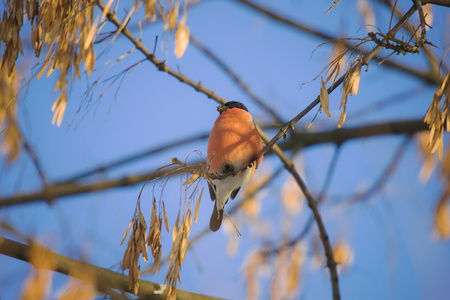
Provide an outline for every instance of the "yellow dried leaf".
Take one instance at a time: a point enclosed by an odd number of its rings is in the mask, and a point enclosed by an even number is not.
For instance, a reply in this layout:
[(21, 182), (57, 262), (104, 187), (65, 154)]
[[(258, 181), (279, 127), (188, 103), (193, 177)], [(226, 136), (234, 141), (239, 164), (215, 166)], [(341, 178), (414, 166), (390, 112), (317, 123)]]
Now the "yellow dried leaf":
[(168, 233), (169, 231), (169, 227), (167, 213), (166, 213), (164, 201), (162, 201), (163, 209), (164, 222), (166, 230), (167, 230)]
[(181, 58), (186, 50), (189, 43), (189, 36), (190, 34), (188, 26), (184, 23), (186, 23), (186, 14), (185, 14), (180, 23), (176, 31), (175, 36), (175, 47), (174, 51), (175, 55), (177, 58)]
[(281, 192), (281, 199), (286, 211), (291, 215), (295, 215), (300, 212), (304, 202), (304, 196), (292, 176), (289, 176), (286, 180), (282, 187)]
[[(97, 28), (97, 24), (99, 17), (99, 15), (98, 14), (93, 24), (92, 25), (88, 34), (84, 41), (84, 49), (87, 50), (92, 44), (92, 40), (93, 42), (95, 32)], [(112, 2), (111, 0), (109, 1)], [(106, 8), (105, 9), (106, 11)]]
[(21, 299), (44, 299), (48, 298), (48, 293), (51, 288), (53, 272), (52, 271), (56, 270), (57, 263), (56, 258), (50, 251), (36, 243), (32, 243), (31, 245), (29, 257), (30, 257), (30, 262), (34, 268), (30, 273), (29, 277), (25, 284), (21, 294)]
[(96, 61), (95, 57), (95, 53), (92, 47), (90, 52), (89, 50), (85, 59), (85, 68), (87, 72), (89, 77), (90, 77), (95, 66), (95, 61)]
[(187, 236), (186, 234), (182, 236), (180, 247), (180, 266), (184, 261), (185, 257), (188, 247), (188, 241)]
[(424, 158), (424, 162), (422, 167), (419, 173), (419, 176), (420, 180), (424, 183), (428, 182), (428, 181), (430, 178), (437, 165), (437, 162), (434, 156), (429, 153), (429, 155), (425, 157)]
[(197, 200), (194, 212), (194, 221), (196, 224), (198, 215), (200, 205), (200, 201), (203, 193), (204, 187), (203, 187)]
[(67, 94), (63, 91), (58, 98), (54, 103), (52, 107), (52, 112), (53, 110), (54, 114), (52, 121), (53, 126), (54, 125), (56, 121), (57, 126), (59, 127), (62, 121), (64, 114), (67, 102)]
[(328, 117), (331, 117), (329, 110), (329, 95), (326, 87), (322, 77), (321, 76), (321, 81), (320, 98), (320, 102), (323, 109), (325, 113)]
[(103, 11), (101, 18), (101, 22), (103, 21), (110, 10), (110, 8), (112, 4), (112, 2), (115, 0), (109, 0), (106, 5), (104, 10)]
[(183, 186), (186, 186), (190, 184), (196, 180), (199, 176), (198, 174), (193, 174), (191, 177), (186, 180), (183, 184)]
[(59, 298), (58, 300), (90, 300), (95, 298), (99, 294), (95, 288), (92, 284), (88, 284), (84, 281), (76, 278), (70, 278), (67, 284), (64, 288), (65, 290)]
[(341, 114), (339, 122), (337, 126), (339, 128), (341, 128), (343, 125), (345, 121), (346, 117), (346, 108), (345, 106)]
[(148, 23), (150, 15), (152, 18), (153, 23), (156, 19), (155, 9), (156, 5), (156, 1), (154, 0), (146, 0), (144, 1), (145, 5), (145, 14), (146, 20)]
[(348, 85), (348, 92), (349, 92), (351, 96), (356, 95), (357, 95), (359, 87), (360, 78), (360, 74), (362, 66), (362, 59), (359, 59), (358, 63), (356, 64), (356, 68), (354, 72), (351, 74)]
[(146, 228), (147, 230), (147, 226), (145, 220), (145, 219), (140, 208), (140, 206), (138, 203), (138, 216), (141, 227), (142, 226), (145, 232)]
[(92, 299), (99, 294), (96, 289), (96, 285), (97, 281), (95, 276), (92, 272), (87, 272), (85, 268), (81, 266), (75, 266), (69, 269), (69, 275), (72, 276), (64, 287), (62, 287), (61, 291), (55, 294), (62, 294), (59, 300), (88, 300)]
[(122, 245), (128, 234), (128, 233), (133, 221), (133, 219), (132, 219), (129, 224), (124, 235), (122, 240), (120, 244), (121, 245)]
[(171, 11), (169, 15), (169, 25), (168, 23), (170, 33), (172, 33), (174, 28), (175, 28), (178, 18), (179, 10), (179, 0), (178, 0)]
[(435, 212), (435, 230), (438, 236), (443, 239), (448, 239), (450, 236), (450, 217), (449, 210), (447, 204), (447, 200), (445, 196), (446, 195), (443, 196), (439, 202)]
[[(43, 74), (47, 68), (49, 64), (52, 60), (53, 56), (53, 52), (52, 48), (50, 48), (45, 59), (45, 63), (44, 64), (41, 68), (41, 69), (36, 78), (39, 79)], [(48, 78), (48, 75), (47, 76)]]
[(303, 260), (303, 253), (300, 248), (294, 252), (291, 258), (288, 279), (287, 290), (289, 294), (293, 294), (297, 289), (299, 285), (299, 276), (300, 272), (301, 264)]
[(345, 109), (347, 102), (347, 98), (348, 94), (347, 87), (348, 84), (346, 80), (345, 80), (343, 84), (343, 91), (341, 100), (339, 108), (340, 110), (343, 106)]
[(178, 233), (178, 231), (179, 227), (178, 227), (180, 212), (178, 212), (176, 220), (174, 224), (173, 231), (173, 235), (172, 237), (173, 239), (174, 244)]
[(335, 262), (343, 267), (348, 267), (353, 261), (353, 253), (350, 247), (345, 241), (341, 240), (338, 240), (334, 247), (333, 255)]

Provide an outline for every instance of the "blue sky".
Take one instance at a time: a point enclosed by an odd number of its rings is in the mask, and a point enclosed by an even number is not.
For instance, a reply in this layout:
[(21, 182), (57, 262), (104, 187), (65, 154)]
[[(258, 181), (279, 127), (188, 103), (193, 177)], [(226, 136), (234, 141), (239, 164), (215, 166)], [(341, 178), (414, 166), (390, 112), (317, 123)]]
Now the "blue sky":
[[(342, 199), (371, 186), (385, 168), (404, 138), (400, 136), (354, 140), (343, 145), (326, 201), (320, 210), (332, 242), (341, 238), (348, 242), (354, 253), (354, 263), (339, 275), (342, 299), (446, 299), (450, 289), (446, 280), (450, 275), (450, 250), (448, 242), (438, 240), (432, 233), (434, 208), (442, 190), (442, 183), (435, 173), (427, 184), (420, 183), (418, 174), (422, 164), (414, 141), (410, 142), (396, 170), (380, 192), (364, 202), (348, 205)], [(62, 180), (90, 168), (180, 139), (209, 132), (217, 116), (217, 103), (156, 69), (150, 62), (142, 62), (125, 80), (116, 95), (117, 83), (98, 101), (98, 96), (107, 85), (96, 89), (90, 103), (82, 102), (86, 89), (105, 69), (104, 63), (127, 52), (132, 46), (125, 38), (120, 37), (97, 61), (96, 70), (90, 79), (85, 75), (74, 84), (61, 127), (51, 126), (51, 107), (58, 95), (54, 91), (55, 75), (32, 82), (20, 100), (19, 115), (23, 132), (35, 150), (50, 182)], [(323, 41), (274, 22), (244, 7), (236, 1), (203, 1), (189, 11), (187, 23), (192, 34), (231, 67), (249, 87), (287, 121), (314, 100), (319, 93), (320, 84), (318, 80), (302, 85), (314, 78), (329, 61), (331, 48), (328, 44), (311, 53)], [(0, 209), (0, 220), (8, 222), (23, 234), (45, 242), (61, 254), (77, 259), (84, 258), (96, 265), (117, 270), (126, 246), (118, 246), (133, 213), (141, 184), (134, 186), (61, 198), (51, 206), (42, 202)], [(243, 299), (246, 295), (244, 268), (246, 257), (269, 239), (280, 241), (282, 221), (286, 214), (280, 203), (280, 190), (288, 175), (285, 170), (269, 187), (261, 202), (262, 208), (260, 218), (269, 231), (263, 234), (255, 226), (242, 225), (238, 251), (233, 257), (227, 254), (228, 235), (222, 230), (207, 235), (189, 250), (182, 268), (180, 289), (228, 299)], [(375, 122), (400, 119), (423, 118), (435, 89), (412, 77), (371, 63), (368, 72), (362, 72), (358, 96), (349, 97), (347, 119), (344, 127), (359, 126)], [(161, 22), (144, 26), (143, 43), (153, 50), (156, 34), (158, 38), (156, 53), (159, 59), (228, 100), (243, 101), (260, 125), (270, 121), (270, 116), (256, 105), (220, 70), (191, 44), (180, 60), (173, 56), (173, 37), (163, 31)], [(282, 14), (330, 34), (362, 37), (366, 34), (356, 10), (356, 1), (342, 1), (325, 17), (330, 1), (321, 1), (258, 1)], [(315, 225), (302, 242), (307, 250), (300, 277), (301, 287), (293, 297), (304, 299), (331, 299), (331, 286), (326, 269), (314, 267), (312, 241), (318, 234)], [(42, 188), (42, 184), (29, 158), (24, 154), (13, 165), (6, 165), (4, 156), (0, 162), (0, 196)], [(161, 153), (94, 176), (90, 180), (113, 178), (150, 171), (170, 163), (170, 157), (186, 158), (194, 149), (206, 154), (206, 139)], [(300, 152), (299, 167), (311, 192), (316, 195), (321, 191), (335, 147), (331, 145), (319, 145)], [(0, 299), (16, 299), (30, 268), (28, 264), (0, 255)], [(435, 51), (440, 59), (449, 41), (449, 32), (444, 30), (449, 14), (447, 8), (436, 8), (433, 27), (427, 37), (440, 48)], [(339, 121), (340, 87), (330, 97), (331, 119), (320, 113), (310, 131), (333, 130)], [(163, 194), (171, 228), (179, 208), (180, 180), (171, 180)], [(198, 223), (193, 225), (191, 237), (208, 226), (212, 205), (206, 192), (201, 203)], [(274, 264), (272, 260), (261, 277), (260, 299), (270, 299), (269, 288)], [(302, 229), (311, 212), (304, 203), (301, 212), (293, 218), (290, 237)], [(112, 76), (143, 58), (137, 50), (109, 70)], [(273, 173), (281, 163), (274, 157), (266, 157), (258, 174)], [(152, 190), (149, 186), (144, 192), (141, 205), (145, 218), (150, 219)], [(427, 67), (421, 54), (394, 58), (412, 66)], [(389, 21), (389, 11), (376, 8), (377, 26), (384, 31)], [(366, 105), (390, 98), (393, 103), (385, 108), (359, 113)], [(167, 265), (159, 275), (145, 275), (144, 279), (163, 284)], [(315, 115), (315, 109), (299, 122), (296, 128), (305, 128)], [(66, 276), (55, 275), (54, 292), (64, 285)], [(171, 234), (163, 234), (163, 252), (169, 251)], [(396, 95), (423, 86), (405, 101)], [(27, 55), (19, 60), (26, 68), (37, 62)], [(399, 3), (405, 12), (409, 3)], [(15, 237), (5, 231), (1, 231), (2, 236)], [(22, 33), (25, 39), (29, 29), (25, 28)], [(267, 130), (270, 138), (276, 131)], [(139, 15), (131, 20), (136, 25)], [(149, 265), (142, 262), (141, 270)]]

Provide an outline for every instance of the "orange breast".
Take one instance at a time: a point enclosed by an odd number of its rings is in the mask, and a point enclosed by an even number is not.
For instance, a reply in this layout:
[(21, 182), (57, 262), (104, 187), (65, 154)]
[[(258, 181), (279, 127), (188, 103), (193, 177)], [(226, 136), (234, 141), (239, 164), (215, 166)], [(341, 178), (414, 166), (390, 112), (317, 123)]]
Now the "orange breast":
[[(221, 114), (216, 121), (210, 134), (208, 142), (207, 161), (210, 167), (209, 172), (214, 173), (221, 173), (226, 164), (230, 164), (236, 169), (248, 164), (257, 156), (262, 152), (263, 144), (260, 136), (254, 125), (251, 115), (247, 112), (240, 109), (229, 109)], [(261, 163), (262, 157), (257, 162)]]

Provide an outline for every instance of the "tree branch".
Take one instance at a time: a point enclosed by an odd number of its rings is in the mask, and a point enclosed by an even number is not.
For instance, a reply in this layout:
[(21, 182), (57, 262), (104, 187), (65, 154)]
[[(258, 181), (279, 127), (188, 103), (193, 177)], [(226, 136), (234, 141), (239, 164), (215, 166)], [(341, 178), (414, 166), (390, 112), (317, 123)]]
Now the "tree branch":
[[(192, 87), (196, 90), (206, 95), (207, 97), (215, 100), (224, 105), (227, 101), (217, 95), (213, 91), (206, 88), (201, 85), (201, 83), (197, 83), (180, 73), (175, 71), (167, 66), (164, 62), (157, 59), (156, 56), (149, 51), (140, 40), (136, 39), (126, 26), (122, 26), (122, 23), (118, 20), (117, 16), (110, 9), (106, 15), (109, 21), (116, 26), (118, 30), (121, 29), (120, 33), (127, 37), (130, 41), (146, 58), (149, 61), (154, 64), (157, 68), (157, 70), (164, 72), (176, 78), (180, 81)], [(103, 12), (105, 9), (105, 5), (99, 0), (97, 0), (97, 5)]]
[[(71, 276), (76, 277), (76, 272), (71, 272), (71, 270), (77, 269), (93, 275), (96, 279), (98, 290), (102, 291), (106, 287), (132, 293), (129, 289), (129, 280), (127, 275), (122, 274), (87, 263), (78, 261), (65, 256), (60, 255), (48, 250), (47, 255), (52, 256), (56, 261), (56, 270), (50, 270)], [(30, 262), (30, 246), (0, 236), (0, 253), (26, 262)], [(162, 300), (167, 298), (167, 292), (157, 293), (164, 290), (164, 286), (148, 281), (140, 280), (140, 286), (138, 296), (147, 299), (160, 299)], [(177, 299), (199, 299), (212, 300), (217, 298), (206, 296), (177, 289)], [(83, 277), (76, 278), (83, 280)]]
[(428, 4), (432, 4), (446, 7), (450, 7), (450, 0), (421, 0), (422, 5)]
[(274, 118), (275, 122), (282, 123), (281, 117), (269, 106), (261, 99), (253, 93), (250, 89), (233, 70), (229, 67), (216, 55), (212, 51), (206, 47), (191, 35), (190, 34), (190, 39), (191, 43), (195, 46), (201, 51), (209, 58), (233, 80), (241, 89), (245, 93), (255, 102), (267, 112)]
[(333, 143), (339, 145), (347, 141), (352, 139), (372, 137), (381, 135), (400, 134), (411, 135), (421, 131), (428, 130), (428, 126), (421, 118), (420, 120), (398, 121), (386, 122), (358, 127), (337, 129), (330, 131), (313, 133), (293, 131), (291, 137), (285, 142), (280, 144), (280, 148), (284, 150), (289, 149), (298, 149), (320, 144), (325, 143)]
[(179, 166), (159, 171), (155, 171), (138, 175), (132, 175), (110, 180), (101, 181), (89, 184), (80, 184), (73, 182), (62, 183), (50, 185), (46, 189), (14, 196), (2, 198), (0, 198), (0, 207), (16, 205), (32, 202), (45, 200), (50, 193), (54, 198), (86, 193), (96, 191), (104, 190), (119, 187), (129, 186), (149, 180), (158, 178), (162, 176), (173, 175), (194, 170), (202, 170), (202, 163), (196, 163), (179, 168)]
[[(339, 42), (343, 42), (346, 48), (354, 48), (348, 41), (340, 39), (310, 27), (290, 18), (274, 12), (252, 1), (244, 0), (234, 0), (276, 21), (301, 31), (326, 41)], [(392, 68), (421, 79), (430, 84), (440, 84), (440, 78), (435, 76), (434, 72), (428, 71), (419, 71), (404, 64), (400, 64), (391, 60), (384, 61), (384, 58), (380, 56), (374, 56), (373, 59), (379, 62), (383, 61), (382, 65)], [(364, 55), (369, 55), (364, 49), (357, 49), (355, 50)], [(448, 0), (441, 0), (444, 2), (448, 2)], [(425, 5), (424, 1), (421, 2)], [(441, 2), (438, 0), (435, 2)]]
[[(86, 193), (120, 187), (134, 185), (143, 182), (148, 179), (154, 179), (169, 174), (178, 174), (190, 170), (201, 170), (201, 163), (194, 163), (185, 168), (166, 169), (160, 172), (155, 171), (108, 180), (100, 181), (93, 183), (85, 184), (74, 182), (74, 178), (80, 179), (97, 171), (103, 171), (113, 167), (161, 150), (170, 145), (172, 147), (178, 143), (174, 142), (154, 149), (143, 151), (137, 155), (121, 159), (104, 166), (83, 172), (65, 182), (61, 182), (54, 184), (49, 184), (46, 189), (36, 191), (7, 197), (0, 198), (0, 207), (21, 204), (48, 199), (49, 192), (55, 198)], [(427, 125), (421, 120), (412, 120), (410, 121), (398, 121), (375, 124), (359, 127), (344, 129), (337, 129), (330, 131), (314, 133), (302, 132), (298, 132), (294, 131), (288, 140), (280, 145), (280, 150), (299, 149), (312, 146), (323, 143), (328, 143), (341, 144), (348, 140), (381, 135), (400, 134), (405, 134), (410, 135), (427, 129)], [(199, 135), (198, 138), (202, 138), (207, 135)]]

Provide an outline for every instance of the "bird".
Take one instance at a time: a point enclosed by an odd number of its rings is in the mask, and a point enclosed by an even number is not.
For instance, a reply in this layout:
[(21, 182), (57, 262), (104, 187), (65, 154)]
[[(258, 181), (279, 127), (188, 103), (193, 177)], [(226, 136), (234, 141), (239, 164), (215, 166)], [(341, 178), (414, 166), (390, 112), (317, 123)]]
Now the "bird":
[(208, 172), (218, 175), (233, 174), (220, 179), (209, 179), (208, 183), (211, 200), (215, 200), (215, 204), (210, 221), (210, 231), (216, 231), (220, 228), (223, 217), (224, 207), (230, 197), (234, 199), (243, 185), (249, 182), (251, 178), (262, 161), (263, 142), (252, 117), (245, 105), (236, 101), (231, 101), (217, 107), (217, 110), (220, 115), (216, 120), (208, 138), (207, 155)]

